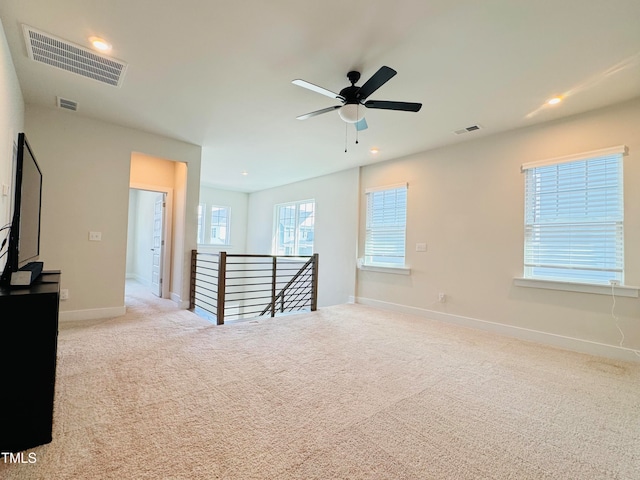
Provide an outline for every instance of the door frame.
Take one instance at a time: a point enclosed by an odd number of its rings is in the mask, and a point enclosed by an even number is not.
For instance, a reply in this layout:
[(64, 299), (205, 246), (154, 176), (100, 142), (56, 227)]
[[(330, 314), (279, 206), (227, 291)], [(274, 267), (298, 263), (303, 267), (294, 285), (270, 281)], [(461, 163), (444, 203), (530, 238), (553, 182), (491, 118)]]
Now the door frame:
[(163, 224), (163, 238), (164, 244), (162, 247), (162, 279), (161, 298), (170, 298), (171, 261), (172, 241), (173, 195), (173, 188), (162, 186), (131, 182), (128, 188), (132, 189), (141, 190), (165, 194), (165, 216)]

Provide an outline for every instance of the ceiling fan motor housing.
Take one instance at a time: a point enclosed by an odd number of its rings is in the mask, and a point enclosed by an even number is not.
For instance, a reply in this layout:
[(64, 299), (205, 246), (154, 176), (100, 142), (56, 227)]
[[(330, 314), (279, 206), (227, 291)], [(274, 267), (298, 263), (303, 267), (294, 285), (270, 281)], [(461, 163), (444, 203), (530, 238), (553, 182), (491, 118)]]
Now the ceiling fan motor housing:
[(357, 94), (361, 87), (353, 86), (353, 85), (345, 88), (340, 91), (340, 95), (345, 98), (344, 104), (354, 104), (359, 103), (359, 99), (357, 98)]

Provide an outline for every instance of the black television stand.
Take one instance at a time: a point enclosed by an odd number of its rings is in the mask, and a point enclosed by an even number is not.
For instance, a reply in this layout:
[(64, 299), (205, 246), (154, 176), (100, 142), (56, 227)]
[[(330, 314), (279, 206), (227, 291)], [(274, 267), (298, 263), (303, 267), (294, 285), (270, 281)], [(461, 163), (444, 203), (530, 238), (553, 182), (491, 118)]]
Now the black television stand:
[(56, 364), (59, 307), (60, 271), (50, 272), (45, 271), (29, 286), (21, 288), (0, 287), (0, 310), (3, 320), (0, 324), (0, 366), (5, 374), (0, 389), (0, 452), (17, 452), (51, 442)]

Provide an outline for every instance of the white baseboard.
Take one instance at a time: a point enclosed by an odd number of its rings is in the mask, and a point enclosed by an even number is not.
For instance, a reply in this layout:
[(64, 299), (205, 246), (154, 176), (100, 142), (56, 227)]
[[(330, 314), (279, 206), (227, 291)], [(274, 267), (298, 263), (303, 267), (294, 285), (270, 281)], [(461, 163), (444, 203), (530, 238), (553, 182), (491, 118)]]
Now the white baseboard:
[(126, 313), (126, 308), (124, 305), (120, 307), (115, 307), (92, 309), (81, 310), (59, 311), (59, 321), (65, 321), (92, 320), (98, 319), (111, 318), (121, 316)]
[(127, 273), (125, 277), (126, 279), (133, 280), (150, 289), (153, 288), (152, 284), (150, 279), (145, 278), (136, 273)]
[(170, 299), (176, 303), (181, 309), (188, 309), (190, 305), (190, 301), (183, 301), (181, 297), (181, 296), (174, 292), (170, 292)]
[(632, 349), (571, 337), (504, 324), (468, 317), (451, 314), (361, 297), (355, 297), (355, 303), (398, 312), (410, 314), (444, 322), (498, 334), (523, 340), (547, 345), (587, 354), (619, 360), (640, 362), (640, 358), (636, 355)]

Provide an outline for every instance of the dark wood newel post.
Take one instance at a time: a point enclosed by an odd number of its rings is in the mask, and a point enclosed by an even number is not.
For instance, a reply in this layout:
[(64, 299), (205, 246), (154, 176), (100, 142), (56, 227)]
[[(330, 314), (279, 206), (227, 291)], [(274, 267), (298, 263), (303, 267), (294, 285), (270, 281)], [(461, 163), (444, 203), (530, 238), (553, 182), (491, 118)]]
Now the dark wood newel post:
[(218, 275), (217, 304), (217, 314), (216, 312), (217, 325), (224, 325), (224, 310), (225, 302), (226, 280), (226, 252), (220, 252), (219, 256)]
[(196, 274), (197, 254), (197, 250), (191, 250), (191, 270), (190, 287), (190, 291), (189, 310), (194, 310), (195, 306), (195, 296)]
[(276, 281), (277, 261), (277, 257), (273, 256), (272, 259), (272, 284), (271, 307), (271, 317), (275, 317), (276, 301)]
[(313, 256), (313, 262), (312, 285), (311, 311), (317, 311), (318, 282), (318, 264), (319, 256), (316, 252)]

